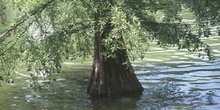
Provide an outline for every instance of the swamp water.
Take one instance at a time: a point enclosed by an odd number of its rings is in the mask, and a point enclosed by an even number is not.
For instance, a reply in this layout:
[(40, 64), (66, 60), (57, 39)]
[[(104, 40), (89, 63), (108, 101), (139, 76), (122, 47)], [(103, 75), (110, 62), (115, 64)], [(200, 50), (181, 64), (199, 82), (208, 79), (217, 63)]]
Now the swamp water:
[(71, 62), (64, 62), (63, 67), (63, 71), (49, 86), (46, 78), (39, 81), (42, 87), (40, 89), (33, 91), (29, 85), (30, 78), (19, 75), (15, 75), (15, 83), (11, 84), (7, 84), (1, 81), (0, 96), (0, 110), (220, 110), (220, 59), (217, 58), (220, 52), (216, 51), (215, 55), (217, 56), (215, 60), (211, 62), (205, 59), (207, 58), (198, 58), (198, 54), (188, 52), (183, 50), (178, 52), (174, 49), (165, 50), (160, 48), (152, 48), (152, 52), (150, 51), (146, 54), (146, 58), (142, 60), (138, 60), (133, 63), (134, 68), (139, 80), (145, 89), (141, 97), (121, 97), (110, 99), (109, 98), (96, 100), (90, 99), (89, 95), (86, 92), (86, 87), (88, 82), (89, 74), (91, 70), (91, 62), (89, 61), (82, 64), (79, 62), (69, 63)]

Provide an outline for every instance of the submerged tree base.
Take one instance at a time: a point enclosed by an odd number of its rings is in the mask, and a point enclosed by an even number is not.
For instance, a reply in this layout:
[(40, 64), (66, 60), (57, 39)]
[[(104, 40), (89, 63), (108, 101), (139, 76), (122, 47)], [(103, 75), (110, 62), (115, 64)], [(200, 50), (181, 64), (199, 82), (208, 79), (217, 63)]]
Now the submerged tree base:
[(116, 54), (117, 54), (115, 58), (112, 57), (104, 59), (97, 59), (95, 56), (93, 64), (93, 69), (90, 78), (89, 84), (87, 90), (88, 93), (92, 96), (116, 96), (138, 95), (142, 94), (143, 88), (136, 76), (130, 62), (129, 61), (126, 50), (118, 50)]

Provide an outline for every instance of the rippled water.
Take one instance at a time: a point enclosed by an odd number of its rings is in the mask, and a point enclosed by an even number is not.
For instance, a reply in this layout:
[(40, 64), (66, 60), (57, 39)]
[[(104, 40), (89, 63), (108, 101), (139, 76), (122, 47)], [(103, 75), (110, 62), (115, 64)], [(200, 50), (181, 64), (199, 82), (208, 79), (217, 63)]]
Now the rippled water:
[[(29, 86), (30, 78), (20, 74), (19, 73), (15, 79), (15, 83), (7, 84), (1, 81), (0, 94), (0, 107), (4, 110), (91, 110), (163, 110), (186, 110), (220, 110), (220, 59), (217, 55), (214, 61), (209, 61), (204, 58), (199, 58), (197, 53), (189, 53), (186, 51), (177, 51), (174, 49), (168, 52), (160, 48), (156, 48), (154, 52), (149, 51), (146, 55), (144, 60), (138, 60), (133, 63), (134, 68), (139, 80), (145, 89), (143, 93), (140, 97), (121, 97), (98, 99), (91, 99), (86, 92), (86, 88), (88, 81), (89, 74), (91, 70), (91, 62), (89, 61), (83, 64), (76, 62), (72, 63), (68, 62), (64, 63), (63, 72), (50, 84), (47, 79), (43, 79), (39, 80), (39, 89), (34, 90)], [(219, 51), (215, 51), (218, 56)], [(218, 50), (217, 46), (215, 50)]]
[(198, 61), (180, 60), (182, 61), (168, 60), (163, 60), (161, 63), (156, 60), (151, 62), (147, 61), (138, 61), (142, 63), (136, 62), (134, 65), (135, 71), (140, 81), (145, 89), (141, 97), (121, 97), (98, 99), (91, 99), (86, 92), (86, 86), (88, 82), (88, 74), (90, 71), (90, 66), (86, 66), (82, 65), (77, 67), (72, 64), (65, 64), (67, 68), (74, 66), (75, 68), (73, 73), (70, 72), (74, 70), (63, 71), (62, 78), (58, 78), (49, 86), (47, 86), (47, 80), (39, 80), (42, 85), (41, 89), (33, 91), (28, 84), (29, 80), (28, 78), (17, 77), (14, 84), (3, 85), (0, 89), (1, 92), (0, 97), (0, 103), (1, 107), (8, 110), (12, 109), (13, 110), (62, 110), (87, 110), (91, 109), (96, 110), (168, 110), (172, 109), (205, 110), (216, 110), (220, 109), (220, 65), (219, 60), (215, 60), (214, 63), (207, 62), (202, 60)]
[(206, 109), (216, 110), (220, 109), (220, 64), (218, 63), (197, 62), (181, 61), (168, 61), (162, 63), (163, 66), (159, 66), (155, 65), (152, 68), (152, 65), (148, 65), (139, 67), (136, 65), (140, 70), (137, 70), (138, 77), (144, 86), (145, 87), (145, 91), (140, 100), (141, 109), (147, 109), (145, 110), (152, 109), (195, 109), (202, 110), (200, 109), (208, 110)]

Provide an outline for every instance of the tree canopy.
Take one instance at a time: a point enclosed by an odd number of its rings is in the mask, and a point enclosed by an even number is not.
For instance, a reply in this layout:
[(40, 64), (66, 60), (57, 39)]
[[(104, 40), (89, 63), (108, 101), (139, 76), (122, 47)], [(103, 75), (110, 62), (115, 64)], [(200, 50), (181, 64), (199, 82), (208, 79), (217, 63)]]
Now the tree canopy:
[[(61, 62), (68, 59), (72, 60), (80, 57), (84, 59), (93, 56), (93, 48), (95, 25), (99, 25), (100, 34), (106, 31), (104, 27), (110, 22), (112, 24), (113, 28), (110, 34), (102, 41), (102, 45), (107, 49), (101, 54), (106, 57), (116, 57), (115, 50), (120, 49), (126, 49), (131, 60), (139, 57), (147, 51), (150, 41), (155, 40), (163, 47), (176, 46), (180, 49), (186, 48), (191, 51), (196, 51), (205, 44), (200, 41), (201, 36), (209, 37), (209, 26), (218, 26), (220, 13), (219, 8), (219, 1), (202, 0), (187, 1), (189, 0), (117, 0), (9, 0), (0, 0), (0, 76), (6, 77), (13, 72), (17, 64), (23, 64), (27, 69), (27, 71), (33, 71), (38, 72), (44, 70), (47, 75), (58, 73), (61, 68)], [(195, 26), (182, 22), (181, 13), (184, 10), (188, 10), (193, 13), (196, 18)], [(96, 12), (100, 13), (99, 22), (94, 21)], [(159, 13), (163, 14), (162, 19), (159, 21), (156, 17)]]

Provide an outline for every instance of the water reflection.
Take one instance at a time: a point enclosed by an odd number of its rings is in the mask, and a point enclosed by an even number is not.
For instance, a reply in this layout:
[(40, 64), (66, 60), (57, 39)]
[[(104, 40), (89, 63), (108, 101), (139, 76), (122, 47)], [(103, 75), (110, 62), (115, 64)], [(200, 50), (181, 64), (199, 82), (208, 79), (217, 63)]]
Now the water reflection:
[(137, 103), (136, 105), (137, 101), (141, 98), (137, 96), (138, 97), (117, 97), (109, 98), (111, 97), (99, 98), (91, 98), (91, 102), (93, 110), (135, 110), (137, 107)]
[(90, 71), (90, 66), (86, 67), (80, 68), (73, 73), (72, 70), (65, 71), (55, 80), (50, 84), (43, 80), (40, 80), (41, 89), (33, 92), (31, 88), (29, 87), (28, 82), (30, 82), (28, 78), (27, 79), (17, 78), (14, 85), (7, 85), (2, 84), (3, 87), (0, 88), (0, 106), (6, 110), (18, 110), (16, 109), (25, 110), (40, 110), (38, 109), (45, 110), (94, 110), (161, 110), (169, 109), (205, 110), (207, 109), (216, 110), (220, 109), (220, 68), (219, 59), (217, 59), (215, 63), (202, 62), (194, 61), (186, 62), (188, 61), (166, 61), (159, 63), (156, 61), (151, 63), (147, 62), (139, 65), (138, 63), (134, 66), (138, 77), (145, 89), (142, 95), (138, 97), (130, 97), (98, 98), (90, 98), (86, 92), (86, 88), (88, 81), (88, 74)]
[[(194, 102), (191, 100), (197, 100), (195, 99), (190, 99), (199, 96), (199, 94), (195, 92), (193, 93), (189, 93), (187, 94), (179, 88), (176, 84), (172, 83), (166, 83), (164, 84), (159, 84), (156, 86), (148, 87), (143, 94), (141, 99), (138, 104), (139, 104), (139, 109), (144, 110), (164, 109), (177, 109), (182, 108), (186, 109), (193, 108), (193, 106), (194, 105), (190, 104)], [(198, 101), (200, 100), (198, 99), (197, 99)]]
[[(177, 62), (167, 61), (160, 65), (155, 64), (149, 65), (151, 66), (145, 65), (135, 66), (136, 72), (139, 79), (145, 89), (142, 95), (138, 97), (133, 97), (95, 98), (91, 98), (86, 92), (86, 88), (88, 81), (88, 77), (89, 69), (84, 71), (78, 70), (77, 73), (64, 72), (63, 76), (60, 76), (62, 80), (55, 80), (49, 87), (47, 82), (41, 81), (41, 89), (34, 92), (28, 87), (28, 83), (24, 81), (24, 83), (16, 84), (20, 79), (15, 80), (15, 84), (16, 85), (7, 85), (2, 87), (11, 87), (3, 91), (4, 95), (0, 94), (1, 105), (6, 109), (10, 109), (14, 110), (21, 109), (28, 109), (37, 110), (41, 109), (52, 110), (60, 109), (65, 110), (76, 110), (74, 109), (87, 110), (91, 109), (94, 110), (143, 110), (186, 109), (199, 109), (210, 109), (214, 110), (220, 107), (220, 86), (219, 88), (220, 80), (220, 67), (218, 63), (213, 63), (183, 62), (179, 63)], [(7, 101), (4, 106), (1, 104), (7, 99)], [(5, 88), (1, 88), (1, 90)]]
[[(219, 88), (220, 80), (219, 82), (220, 76), (220, 65), (217, 63), (206, 63), (190, 62), (192, 63), (186, 62), (174, 62), (169, 61), (164, 63), (161, 65), (172, 64), (168, 67), (164, 66), (163, 67), (159, 66), (153, 68), (158, 70), (158, 72), (154, 72), (154, 74), (148, 74), (151, 72), (143, 72), (138, 71), (138, 73), (143, 73), (137, 75), (145, 88), (145, 91), (140, 101), (138, 106), (141, 110), (168, 109), (207, 109), (211, 108), (212, 110), (216, 110), (220, 109), (219, 107), (220, 103), (220, 86)], [(186, 65), (188, 66), (181, 66)], [(144, 70), (146, 69), (141, 69)]]

